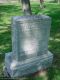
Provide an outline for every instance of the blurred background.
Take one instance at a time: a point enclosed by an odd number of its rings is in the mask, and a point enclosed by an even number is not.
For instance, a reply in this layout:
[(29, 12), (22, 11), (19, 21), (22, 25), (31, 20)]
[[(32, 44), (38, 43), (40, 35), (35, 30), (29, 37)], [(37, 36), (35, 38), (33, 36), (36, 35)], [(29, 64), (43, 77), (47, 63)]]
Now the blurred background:
[[(30, 0), (31, 7), (32, 13), (33, 14), (39, 15), (40, 14), (44, 14), (50, 16), (52, 18), (52, 22), (51, 26), (50, 35), (48, 49), (54, 54), (54, 58), (52, 67), (47, 70), (47, 78), (46, 80), (60, 80), (60, 0), (43, 0), (42, 4), (43, 3), (42, 5), (40, 1), (41, 0)], [(22, 7), (21, 0), (0, 0), (0, 79), (5, 80), (5, 79), (3, 72), (3, 68), (5, 56), (5, 53), (11, 52), (12, 50), (12, 44), (11, 35), (12, 37), (11, 32), (11, 22), (12, 22), (11, 20), (12, 16), (20, 16), (24, 15), (22, 9)], [(45, 79), (46, 76), (43, 77), (39, 76), (32, 77), (34, 76), (30, 77), (27, 79), (25, 80), (45, 80)], [(7, 79), (6, 80), (10, 80), (8, 79)]]

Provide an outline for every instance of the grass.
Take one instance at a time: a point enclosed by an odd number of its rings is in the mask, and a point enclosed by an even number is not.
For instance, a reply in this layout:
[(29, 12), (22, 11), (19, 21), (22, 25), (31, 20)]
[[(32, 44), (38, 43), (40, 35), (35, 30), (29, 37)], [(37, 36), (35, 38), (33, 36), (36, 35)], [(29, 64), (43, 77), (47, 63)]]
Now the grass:
[[(40, 10), (39, 3), (31, 3), (32, 9), (32, 13), (38, 15), (39, 14), (43, 14), (51, 16), (52, 20), (52, 25), (50, 33), (51, 33), (50, 36), (49, 41), (49, 45), (48, 46), (50, 51), (54, 54), (54, 58), (53, 67), (48, 69), (48, 75), (47, 73), (48, 77), (48, 80), (60, 80), (60, 4), (52, 3), (46, 3), (45, 5), (46, 7), (42, 10), (41, 8)], [(11, 18), (12, 16), (16, 16), (19, 15), (17, 16), (21, 15), (19, 16), (23, 15), (22, 12), (21, 3), (20, 5), (18, 4), (3, 4), (1, 5), (0, 6), (0, 78), (2, 76), (3, 77), (2, 73), (2, 69), (4, 62), (4, 57), (6, 52), (8, 52), (12, 51), (11, 36)], [(31, 77), (27, 80), (45, 80), (43, 78), (36, 76), (38, 77)]]

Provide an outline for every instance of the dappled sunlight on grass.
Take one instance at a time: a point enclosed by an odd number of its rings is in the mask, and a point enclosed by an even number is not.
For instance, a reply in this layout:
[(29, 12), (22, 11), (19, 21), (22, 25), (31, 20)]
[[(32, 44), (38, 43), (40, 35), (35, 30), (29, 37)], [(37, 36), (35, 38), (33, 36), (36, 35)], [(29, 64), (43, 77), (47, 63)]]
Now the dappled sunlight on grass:
[(11, 30), (10, 25), (5, 25), (5, 27), (3, 23), (2, 26), (0, 28), (0, 53), (5, 53), (11, 51)]
[(8, 30), (2, 30), (1, 29), (0, 34), (6, 32)]
[[(49, 15), (52, 19), (52, 25), (50, 33), (49, 43), (48, 47), (49, 49), (54, 55), (53, 68), (50, 69), (49, 67), (48, 74), (48, 78), (49, 76), (48, 80), (60, 80), (60, 76), (59, 78), (60, 74), (60, 5), (58, 4), (53, 3), (55, 4), (48, 4), (50, 3), (45, 4), (45, 8), (44, 9), (40, 9), (40, 3), (31, 3), (32, 9), (33, 14), (37, 14), (35, 15), (42, 14)], [(0, 54), (1, 52), (0, 57), (0, 63), (1, 61), (0, 66), (0, 72), (2, 72), (3, 61), (4, 59), (5, 53), (12, 51), (11, 36), (11, 18), (12, 16), (16, 16), (19, 15), (17, 16), (21, 15), (19, 16), (23, 15), (22, 12), (22, 10), (21, 5), (17, 4), (19, 5), (13, 4), (15, 5), (11, 4), (7, 5), (9, 4), (5, 5), (0, 5)], [(45, 80), (41, 78), (43, 77), (37, 77), (33, 78), (31, 77), (25, 80)]]

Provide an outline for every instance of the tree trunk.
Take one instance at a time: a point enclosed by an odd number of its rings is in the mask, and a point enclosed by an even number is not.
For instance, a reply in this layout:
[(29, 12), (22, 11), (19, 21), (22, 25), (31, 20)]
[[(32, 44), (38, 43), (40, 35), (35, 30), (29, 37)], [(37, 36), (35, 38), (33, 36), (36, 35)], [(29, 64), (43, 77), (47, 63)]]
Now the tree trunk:
[(31, 15), (32, 14), (30, 5), (30, 1), (28, 0), (21, 0), (23, 12), (24, 12), (24, 15)]
[(60, 0), (58, 0), (58, 3), (60, 3)]
[(60, 0), (55, 0), (56, 3), (60, 3)]
[(40, 0), (40, 8), (44, 8), (44, 4), (43, 6), (44, 0)]

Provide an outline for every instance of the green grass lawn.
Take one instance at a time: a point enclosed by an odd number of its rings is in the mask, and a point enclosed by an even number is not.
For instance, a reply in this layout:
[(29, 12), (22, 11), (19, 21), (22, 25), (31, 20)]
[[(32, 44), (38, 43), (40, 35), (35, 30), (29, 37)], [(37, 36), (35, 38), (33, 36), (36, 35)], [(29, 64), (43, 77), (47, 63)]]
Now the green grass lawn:
[[(32, 9), (32, 13), (37, 15), (40, 14), (45, 14), (51, 16), (52, 20), (52, 25), (50, 33), (49, 43), (48, 47), (49, 49), (54, 55), (53, 67), (48, 69), (48, 75), (47, 73), (48, 79), (49, 80), (60, 80), (60, 4), (52, 3), (46, 3), (45, 5), (46, 7), (42, 10), (40, 9), (39, 4), (40, 3), (31, 3)], [(12, 16), (16, 16), (19, 15), (17, 16), (21, 15), (19, 16), (23, 15), (22, 11), (21, 4), (3, 4), (5, 5), (1, 4), (0, 7), (0, 78), (2, 76), (3, 78), (2, 71), (3, 66), (4, 62), (4, 59), (5, 53), (12, 51), (11, 36), (11, 20)], [(31, 78), (31, 77), (27, 79), (29, 80), (45, 80), (43, 78), (39, 77), (33, 77)]]

